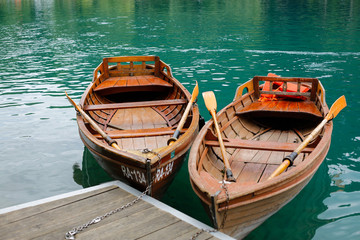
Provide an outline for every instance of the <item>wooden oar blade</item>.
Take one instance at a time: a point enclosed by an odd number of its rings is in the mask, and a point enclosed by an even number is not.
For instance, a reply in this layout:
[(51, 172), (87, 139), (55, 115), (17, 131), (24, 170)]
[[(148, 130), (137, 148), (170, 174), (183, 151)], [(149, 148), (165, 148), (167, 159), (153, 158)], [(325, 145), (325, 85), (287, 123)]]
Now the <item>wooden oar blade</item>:
[(217, 104), (215, 96), (213, 92), (211, 91), (206, 91), (208, 92), (204, 92), (202, 93), (204, 100), (205, 104), (209, 112), (214, 111), (216, 112), (217, 106)]
[(336, 117), (341, 110), (347, 106), (346, 100), (344, 95), (343, 95), (335, 101), (331, 107), (329, 112), (326, 117), (327, 120), (330, 120)]
[(71, 104), (75, 107), (76, 107), (76, 103), (70, 98), (66, 91), (65, 92), (66, 96)]
[(196, 84), (193, 90), (192, 95), (191, 102), (194, 102), (196, 99), (199, 93), (199, 90), (198, 83), (196, 80)]

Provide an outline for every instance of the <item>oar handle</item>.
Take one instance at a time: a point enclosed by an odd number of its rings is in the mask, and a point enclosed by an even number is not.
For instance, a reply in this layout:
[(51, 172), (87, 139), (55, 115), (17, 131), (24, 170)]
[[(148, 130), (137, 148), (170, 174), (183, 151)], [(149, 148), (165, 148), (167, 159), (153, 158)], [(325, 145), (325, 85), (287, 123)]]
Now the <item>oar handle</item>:
[(226, 176), (228, 181), (230, 181), (235, 182), (236, 180), (233, 175), (228, 159), (227, 159), (225, 147), (223, 141), (217, 120), (216, 113), (214, 110), (211, 110), (210, 113), (212, 116), (217, 134), (221, 152), (222, 154), (223, 160), (226, 170)]
[(191, 98), (187, 105), (187, 106), (177, 127), (177, 128), (173, 135), (167, 142), (167, 143), (169, 146), (175, 142), (178, 138), (180, 134), (181, 129), (182, 129), (185, 123), (191, 108), (193, 104), (196, 100), (199, 92), (198, 84), (196, 80), (196, 84), (193, 90)]
[(292, 166), (295, 159), (300, 153), (315, 137), (325, 125), (326, 123), (336, 117), (341, 110), (347, 106), (345, 96), (343, 95), (334, 102), (330, 109), (328, 113), (322, 121), (300, 145), (295, 149), (293, 153), (283, 159), (283, 163), (274, 171), (268, 179), (272, 179), (273, 177), (277, 176), (287, 169), (287, 167)]
[(326, 118), (324, 119), (323, 119), (321, 123), (312, 131), (310, 135), (305, 138), (305, 139), (291, 154), (287, 156), (283, 159), (283, 163), (274, 171), (268, 179), (272, 179), (274, 177), (279, 175), (283, 172), (289, 167), (292, 166), (296, 158), (301, 152), (313, 139), (320, 131), (328, 121)]
[(174, 133), (172, 137), (168, 140), (167, 144), (170, 145), (175, 142), (178, 138), (180, 134), (180, 132), (184, 125), (186, 121), (188, 115), (193, 103), (194, 102), (190, 101), (187, 106), (184, 112), (183, 116)]
[(117, 144), (115, 140), (114, 140), (109, 136), (96, 124), (94, 120), (87, 115), (80, 106), (77, 105), (70, 97), (65, 91), (67, 97), (69, 101), (76, 109), (81, 115), (83, 118), (87, 120), (90, 124), (103, 138), (109, 145), (119, 150), (121, 150), (119, 146)]

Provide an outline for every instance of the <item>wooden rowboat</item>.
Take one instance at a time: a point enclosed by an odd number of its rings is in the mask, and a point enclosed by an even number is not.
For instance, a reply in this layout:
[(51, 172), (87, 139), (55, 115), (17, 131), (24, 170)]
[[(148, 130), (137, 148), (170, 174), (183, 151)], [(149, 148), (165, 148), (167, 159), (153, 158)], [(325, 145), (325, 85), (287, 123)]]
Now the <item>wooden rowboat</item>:
[[(114, 57), (104, 58), (102, 63), (94, 70), (93, 80), (81, 98), (80, 105), (86, 114), (116, 143), (120, 149), (116, 149), (106, 142), (103, 136), (81, 115), (76, 116), (80, 135), (84, 145), (88, 148), (102, 168), (114, 178), (121, 180), (142, 191), (151, 185), (151, 196), (159, 198), (169, 185), (180, 167), (190, 147), (198, 132), (199, 114), (197, 105), (191, 102), (192, 96), (180, 82), (173, 77), (169, 66), (155, 56), (136, 56), (132, 57)], [(176, 129), (180, 123), (184, 126), (180, 129)], [(188, 105), (190, 110), (183, 116)], [(174, 133), (179, 133), (173, 140)]]
[(189, 158), (189, 166), (190, 178), (193, 189), (201, 200), (213, 222), (214, 226), (229, 235), (239, 239), (243, 238), (297, 195), (310, 180), (324, 159), (329, 149), (333, 124), (328, 121), (311, 143), (298, 155), (293, 164), (287, 171), (271, 179), (267, 179), (281, 163), (285, 157), (295, 150), (323, 119), (329, 110), (325, 100), (325, 91), (318, 79), (312, 78), (282, 78), (273, 76), (271, 77), (255, 77), (238, 88), (234, 100), (217, 114), (220, 132), (226, 150), (225, 154), (230, 164), (232, 173), (236, 182), (224, 182), (224, 165), (218, 137), (215, 132), (214, 121), (210, 119), (200, 132), (193, 144)]

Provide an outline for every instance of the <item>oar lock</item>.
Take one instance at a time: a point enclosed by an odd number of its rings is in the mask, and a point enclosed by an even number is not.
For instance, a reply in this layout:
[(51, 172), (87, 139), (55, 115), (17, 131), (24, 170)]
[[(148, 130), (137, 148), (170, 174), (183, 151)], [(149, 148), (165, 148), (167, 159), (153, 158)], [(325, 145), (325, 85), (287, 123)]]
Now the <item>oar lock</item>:
[(109, 136), (106, 136), (104, 139), (111, 147), (113, 143), (114, 145), (114, 143), (117, 144), (117, 142)]
[(286, 160), (288, 160), (290, 163), (288, 167), (291, 167), (293, 165), (294, 161), (298, 155), (298, 153), (294, 152), (293, 151), (290, 155), (286, 156), (283, 160), (283, 162)]

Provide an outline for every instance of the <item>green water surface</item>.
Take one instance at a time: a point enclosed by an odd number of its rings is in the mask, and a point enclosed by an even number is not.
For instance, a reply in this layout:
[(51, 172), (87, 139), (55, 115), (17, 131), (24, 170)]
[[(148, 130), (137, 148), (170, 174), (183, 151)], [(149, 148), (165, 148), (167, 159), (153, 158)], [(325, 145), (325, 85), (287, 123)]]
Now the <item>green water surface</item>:
[[(174, 76), (191, 91), (197, 79), (201, 91), (215, 90), (219, 110), (233, 99), (236, 87), (256, 75), (266, 75), (269, 71), (285, 77), (318, 77), (326, 89), (327, 104), (331, 105), (338, 97), (345, 94), (349, 105), (335, 118), (331, 148), (324, 162), (310, 183), (296, 198), (249, 235), (246, 239), (360, 239), (360, 111), (358, 94), (360, 90), (360, 1), (354, 0), (217, 0), (152, 1), (148, 0), (32, 0), (0, 0), (0, 208), (7, 207), (83, 188), (111, 180), (88, 154), (78, 135), (74, 110), (63, 95), (66, 90), (77, 102), (92, 79), (92, 70), (101, 62), (103, 57), (129, 55), (157, 55), (172, 68)], [(165, 196), (164, 202), (206, 223), (210, 224), (199, 201), (190, 186), (186, 162)], [(208, 121), (210, 117), (201, 98), (198, 102), (202, 116)]]

